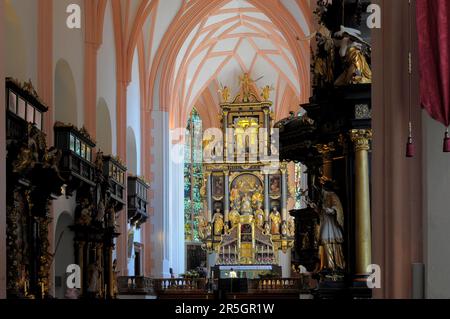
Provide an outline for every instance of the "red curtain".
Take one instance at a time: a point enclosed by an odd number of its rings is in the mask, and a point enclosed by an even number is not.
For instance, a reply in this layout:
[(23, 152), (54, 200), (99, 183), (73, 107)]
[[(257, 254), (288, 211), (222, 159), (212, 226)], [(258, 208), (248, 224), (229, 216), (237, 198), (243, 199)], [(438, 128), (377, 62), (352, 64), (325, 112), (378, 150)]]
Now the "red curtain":
[(417, 0), (417, 28), (419, 41), (420, 83), (421, 103), (423, 108), (427, 110), (431, 117), (449, 127), (450, 125), (450, 0)]

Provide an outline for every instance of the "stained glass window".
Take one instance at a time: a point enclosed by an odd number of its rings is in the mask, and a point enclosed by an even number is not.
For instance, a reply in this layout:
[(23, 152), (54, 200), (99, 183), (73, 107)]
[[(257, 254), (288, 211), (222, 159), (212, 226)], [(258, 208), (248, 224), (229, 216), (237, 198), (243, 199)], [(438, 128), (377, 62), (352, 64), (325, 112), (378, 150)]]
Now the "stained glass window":
[(203, 207), (200, 191), (202, 186), (203, 180), (202, 162), (203, 158), (202, 141), (202, 122), (198, 113), (194, 108), (188, 121), (185, 139), (185, 151), (184, 186), (185, 229), (185, 240), (189, 242), (194, 242), (199, 241), (198, 230), (198, 221), (196, 217), (200, 214)]

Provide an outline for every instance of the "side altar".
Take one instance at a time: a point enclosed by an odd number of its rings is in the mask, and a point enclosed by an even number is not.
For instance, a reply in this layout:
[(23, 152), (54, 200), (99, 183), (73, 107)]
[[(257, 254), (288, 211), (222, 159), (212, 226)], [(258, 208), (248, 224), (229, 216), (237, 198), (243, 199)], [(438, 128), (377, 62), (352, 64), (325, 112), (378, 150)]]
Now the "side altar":
[[(287, 206), (288, 196), (288, 179), (286, 163), (280, 163), (277, 145), (272, 142), (277, 136), (273, 129), (272, 103), (269, 99), (270, 86), (258, 89), (247, 73), (240, 78), (240, 90), (234, 99), (230, 100), (230, 90), (226, 87), (222, 87), (221, 120), (222, 130), (205, 131), (204, 154), (204, 185), (201, 192), (204, 199), (205, 215), (199, 217), (199, 231), (204, 247), (210, 255), (208, 259), (210, 267), (221, 265), (282, 265), (290, 268), (290, 249), (294, 244), (295, 229), (293, 217), (288, 217)], [(281, 261), (279, 256), (284, 254), (288, 260)]]

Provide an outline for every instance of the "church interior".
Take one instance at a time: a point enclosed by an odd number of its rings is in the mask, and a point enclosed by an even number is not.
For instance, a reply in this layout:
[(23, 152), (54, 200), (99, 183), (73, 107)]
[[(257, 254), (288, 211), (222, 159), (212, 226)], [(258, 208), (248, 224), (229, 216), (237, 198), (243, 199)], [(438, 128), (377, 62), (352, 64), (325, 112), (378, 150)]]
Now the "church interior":
[(450, 251), (446, 249), (450, 219), (447, 200), (450, 187), (450, 112), (449, 39), (450, 3), (439, 0), (0, 0), (0, 102), (0, 299), (423, 299), (450, 298)]

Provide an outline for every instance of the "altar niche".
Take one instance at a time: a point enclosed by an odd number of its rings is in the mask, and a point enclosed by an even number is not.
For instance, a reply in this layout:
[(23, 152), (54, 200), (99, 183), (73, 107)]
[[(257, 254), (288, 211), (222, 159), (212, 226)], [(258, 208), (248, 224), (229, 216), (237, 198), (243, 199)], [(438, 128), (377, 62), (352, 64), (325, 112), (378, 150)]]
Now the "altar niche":
[[(293, 219), (287, 217), (288, 186), (287, 163), (279, 163), (277, 149), (271, 145), (273, 114), (271, 110), (272, 104), (267, 93), (268, 87), (258, 90), (247, 73), (241, 77), (241, 89), (235, 98), (229, 103), (230, 93), (226, 86), (222, 90), (221, 117), (223, 142), (219, 151), (214, 154), (224, 154), (223, 158), (210, 161), (206, 158), (203, 165), (204, 183), (201, 193), (204, 200), (205, 216), (200, 216), (199, 227), (199, 234), (204, 243), (203, 247), (210, 253), (215, 253), (214, 265), (279, 265), (279, 250), (285, 253), (292, 247), (294, 239)], [(266, 156), (271, 156), (268, 161)]]

